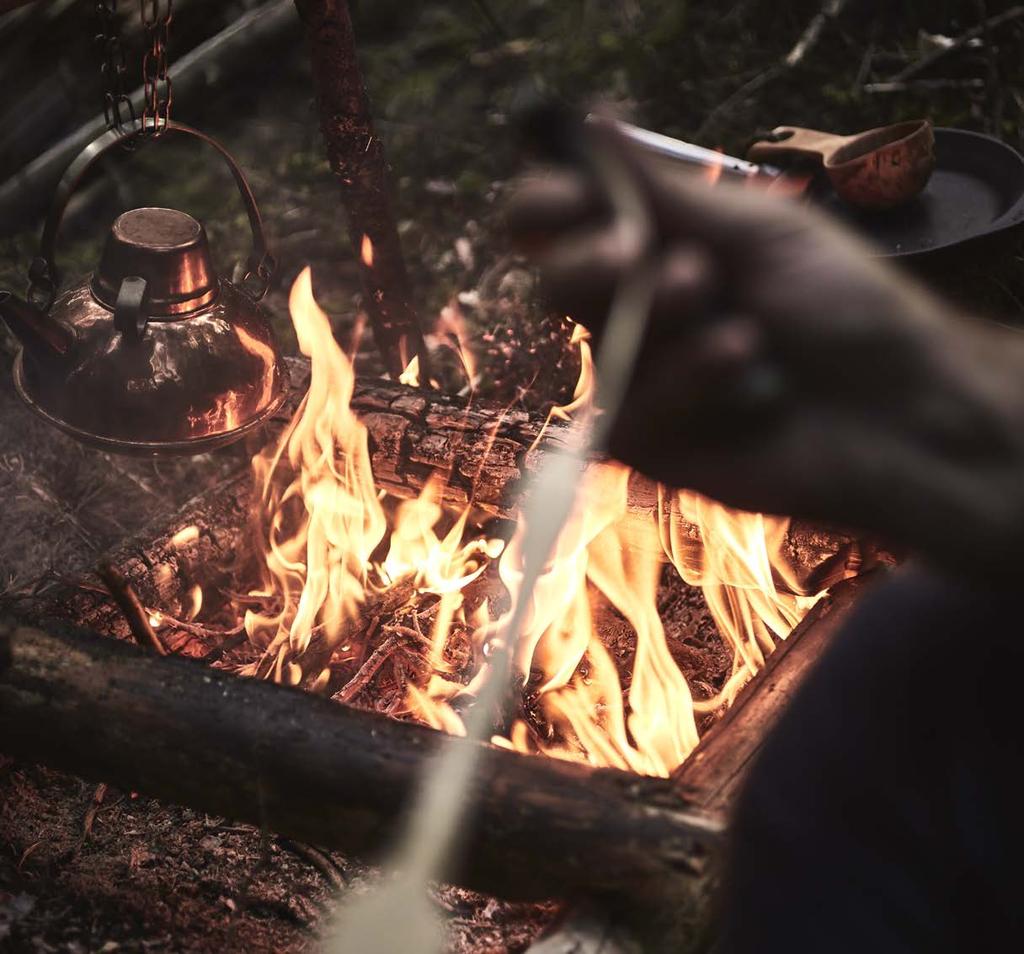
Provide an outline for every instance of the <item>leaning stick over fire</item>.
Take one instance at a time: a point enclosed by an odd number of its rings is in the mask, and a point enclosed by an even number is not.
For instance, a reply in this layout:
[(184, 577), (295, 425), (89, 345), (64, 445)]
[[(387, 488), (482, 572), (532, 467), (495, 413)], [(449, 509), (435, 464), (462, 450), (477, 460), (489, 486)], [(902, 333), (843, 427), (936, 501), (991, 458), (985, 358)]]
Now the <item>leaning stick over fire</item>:
[(130, 583), (113, 564), (103, 560), (98, 567), (98, 572), (115, 602), (121, 610), (137, 643), (142, 647), (151, 649), (161, 656), (167, 655), (168, 651), (150, 623), (149, 616)]

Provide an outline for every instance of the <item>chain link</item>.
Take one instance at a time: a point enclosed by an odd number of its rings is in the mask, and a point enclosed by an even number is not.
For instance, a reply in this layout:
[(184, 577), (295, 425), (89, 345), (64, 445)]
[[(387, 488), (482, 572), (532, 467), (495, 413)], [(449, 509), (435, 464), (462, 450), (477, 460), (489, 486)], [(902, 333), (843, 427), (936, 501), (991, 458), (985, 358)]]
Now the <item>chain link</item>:
[(101, 59), (101, 73), (105, 86), (103, 104), (105, 120), (108, 128), (122, 133), (136, 125), (137, 117), (126, 86), (127, 69), (124, 49), (121, 43), (117, 12), (117, 0), (97, 0), (96, 11), (99, 27), (96, 39)]
[(144, 31), (143, 73), (144, 93), (142, 126), (153, 138), (160, 135), (167, 129), (172, 101), (172, 83), (168, 70), (167, 46), (172, 15), (173, 0), (140, 0), (141, 19)]

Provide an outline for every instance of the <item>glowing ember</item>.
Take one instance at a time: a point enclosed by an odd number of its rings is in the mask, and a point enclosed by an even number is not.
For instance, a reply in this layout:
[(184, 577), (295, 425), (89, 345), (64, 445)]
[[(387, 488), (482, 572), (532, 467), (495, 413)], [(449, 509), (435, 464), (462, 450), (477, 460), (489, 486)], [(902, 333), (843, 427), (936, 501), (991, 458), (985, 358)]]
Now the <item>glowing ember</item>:
[(360, 254), (361, 259), (368, 268), (372, 268), (374, 263), (374, 249), (372, 241), (367, 234), (363, 234), (361, 241)]
[(199, 528), (194, 525), (188, 525), (177, 532), (172, 536), (170, 542), (173, 547), (180, 548), (188, 545), (199, 539)]
[[(515, 666), (534, 703), (530, 718), (510, 711), (508, 734), (494, 742), (521, 750), (658, 775), (668, 775), (698, 744), (696, 713), (727, 705), (817, 598), (790, 595), (800, 589), (782, 552), (788, 520), (734, 511), (688, 491), (659, 490), (657, 515), (638, 530), (635, 516), (626, 521), (631, 470), (613, 462), (589, 467), (573, 515), (538, 586)], [(300, 348), (312, 360), (310, 389), (280, 441), (254, 458), (263, 579), (253, 595), (263, 608), (245, 611), (244, 629), (263, 657), (246, 672), (318, 690), (331, 686), (331, 664), (370, 656), (382, 642), (377, 621), (361, 629), (364, 605), (391, 593), (408, 613), (409, 626), (392, 625), (390, 639), (410, 641), (419, 648), (419, 663), (407, 674), (403, 713), (454, 734), (464, 731), (459, 713), (486, 676), (489, 647), (501, 637), (503, 620), (478, 588), (494, 559), (504, 590), (513, 595), (520, 583), (521, 523), (508, 543), (472, 531), (470, 508), (456, 514), (443, 506), (444, 475), (435, 473), (415, 500), (385, 501), (375, 488), (365, 428), (349, 407), (355, 382), (352, 364), (334, 340), (328, 319), (313, 299), (308, 268), (291, 288), (290, 307)], [(732, 675), (716, 699), (694, 702), (684, 676), (670, 654), (656, 599), (661, 565), (667, 556), (688, 584), (700, 587), (733, 658)], [(602, 602), (616, 609), (635, 632), (636, 644), (628, 691), (624, 694), (617, 668), (595, 625), (595, 607)], [(567, 419), (592, 399), (593, 373), (587, 332), (576, 326), (572, 338), (581, 350), (581, 374), (572, 401), (548, 416)], [(444, 328), (464, 347), (455, 310)], [(417, 383), (415, 358), (402, 376), (403, 383)], [(372, 263), (372, 244), (364, 237), (363, 260)], [(475, 372), (468, 353), (463, 362), (471, 382)], [(698, 532), (683, 534), (681, 517)], [(420, 631), (419, 619), (430, 620), (429, 630)]]

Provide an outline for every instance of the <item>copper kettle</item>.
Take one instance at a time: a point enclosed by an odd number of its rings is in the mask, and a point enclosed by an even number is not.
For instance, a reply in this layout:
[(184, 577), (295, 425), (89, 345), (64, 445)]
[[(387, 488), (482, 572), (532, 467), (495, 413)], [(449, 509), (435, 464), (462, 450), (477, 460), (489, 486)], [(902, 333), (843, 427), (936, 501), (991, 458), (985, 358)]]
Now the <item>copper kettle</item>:
[(246, 275), (237, 285), (215, 275), (204, 226), (185, 212), (161, 208), (138, 208), (121, 214), (112, 225), (99, 266), (89, 279), (57, 296), (56, 242), (67, 203), (89, 169), (108, 151), (142, 135), (140, 127), (125, 134), (110, 130), (93, 141), (70, 165), (60, 183), (44, 227), (39, 256), (31, 263), (28, 301), (0, 291), (0, 314), (22, 346), (14, 367), (15, 387), (27, 406), (47, 420), (82, 441), (109, 451), (150, 455), (200, 453), (231, 442), (254, 430), (283, 403), (289, 379), (265, 311), (259, 303), (266, 293), (274, 262), (267, 250), (260, 215), (250, 187), (230, 154), (215, 140), (187, 126), (169, 122), (166, 131), (196, 137), (215, 148), (228, 165), (246, 207), (254, 244)]

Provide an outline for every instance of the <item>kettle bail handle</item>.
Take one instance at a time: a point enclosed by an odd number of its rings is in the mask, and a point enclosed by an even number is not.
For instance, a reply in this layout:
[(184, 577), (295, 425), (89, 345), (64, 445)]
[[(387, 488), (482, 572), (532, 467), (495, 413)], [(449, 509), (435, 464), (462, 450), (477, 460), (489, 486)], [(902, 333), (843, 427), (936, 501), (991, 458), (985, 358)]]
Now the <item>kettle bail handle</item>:
[[(140, 123), (123, 134), (115, 129), (106, 130), (84, 148), (66, 169), (58, 185), (45, 222), (38, 253), (29, 266), (28, 298), (31, 303), (45, 311), (49, 310), (56, 296), (59, 278), (55, 255), (56, 244), (68, 204), (84, 177), (97, 161), (114, 148), (144, 137), (152, 129)], [(194, 137), (208, 144), (218, 152), (230, 171), (246, 209), (252, 236), (252, 249), (241, 282), (254, 281), (251, 297), (258, 302), (266, 295), (276, 262), (268, 249), (261, 216), (254, 195), (244, 174), (234, 158), (222, 144), (211, 136), (183, 124), (169, 121), (164, 130)]]

